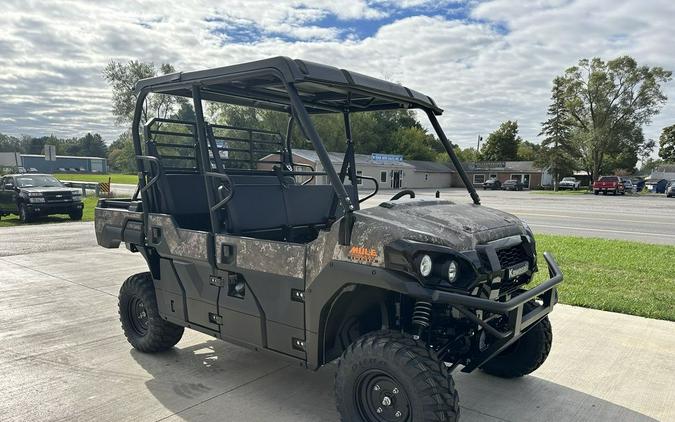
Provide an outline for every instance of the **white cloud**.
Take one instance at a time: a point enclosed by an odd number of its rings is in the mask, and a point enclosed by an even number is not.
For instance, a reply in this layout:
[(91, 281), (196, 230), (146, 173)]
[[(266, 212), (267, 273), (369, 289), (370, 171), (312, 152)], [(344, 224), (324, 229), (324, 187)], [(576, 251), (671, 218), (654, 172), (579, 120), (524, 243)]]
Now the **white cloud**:
[[(525, 139), (535, 139), (544, 118), (552, 79), (581, 58), (599, 56), (608, 59), (628, 53), (641, 63), (675, 70), (675, 60), (670, 47), (675, 36), (675, 4), (669, 1), (621, 2), (606, 0), (521, 2), (516, 0), (499, 0), (481, 3), (454, 1), (444, 2), (449, 11), (438, 9), (438, 2), (411, 0), (396, 2), (388, 0), (312, 1), (231, 0), (224, 2), (151, 0), (140, 4), (131, 0), (121, 0), (107, 6), (88, 1), (4, 1), (0, 37), (0, 133), (78, 135), (87, 130), (102, 132), (110, 141), (122, 128), (114, 127), (110, 109), (110, 93), (100, 73), (110, 59), (170, 62), (180, 70), (192, 70), (281, 55), (322, 62), (397, 81), (432, 96), (445, 111), (441, 121), (452, 139), (464, 146), (474, 145), (477, 134), (485, 135), (505, 119), (518, 119)], [(671, 100), (645, 133), (656, 139), (662, 127), (674, 123), (675, 82), (665, 88)], [(386, 21), (373, 35), (362, 39), (349, 34), (349, 27), (357, 23), (379, 24)], [(449, 8), (468, 7), (470, 15), (454, 18)], [(321, 25), (321, 18), (330, 17), (335, 26)], [(403, 17), (414, 12), (429, 15)]]

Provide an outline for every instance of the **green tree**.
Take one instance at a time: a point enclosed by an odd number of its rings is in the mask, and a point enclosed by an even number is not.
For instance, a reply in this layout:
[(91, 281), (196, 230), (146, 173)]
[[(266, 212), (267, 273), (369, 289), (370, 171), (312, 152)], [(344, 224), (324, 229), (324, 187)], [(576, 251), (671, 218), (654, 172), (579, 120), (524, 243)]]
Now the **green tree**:
[(523, 141), (518, 145), (517, 159), (520, 161), (534, 161), (538, 160), (541, 154), (542, 150), (541, 145), (537, 144), (527, 141)]
[(659, 139), (659, 157), (666, 161), (675, 162), (675, 125), (671, 125), (663, 129)]
[[(469, 147), (463, 149), (455, 144), (454, 150), (460, 162), (474, 162), (479, 160), (479, 154), (476, 149), (477, 148)], [(444, 151), (437, 153), (436, 161), (443, 162), (448, 162), (449, 158), (447, 152)]]
[(518, 125), (517, 121), (507, 121), (502, 123), (498, 129), (488, 135), (487, 139), (480, 151), (480, 156), (481, 160), (496, 161), (518, 160), (518, 148), (522, 141), (521, 137), (518, 134)]
[(554, 79), (551, 97), (552, 101), (548, 109), (548, 120), (542, 123), (542, 130), (539, 135), (545, 136), (541, 144), (542, 150), (539, 158), (537, 161), (540, 166), (548, 168), (553, 177), (554, 189), (556, 192), (558, 188), (558, 183), (562, 175), (569, 174), (573, 169), (575, 151), (572, 136), (572, 130), (570, 117), (565, 106), (564, 85), (564, 79), (559, 77)]
[[(137, 96), (133, 86), (141, 79), (168, 74), (176, 72), (171, 64), (162, 64), (157, 68), (154, 63), (146, 63), (132, 60), (124, 64), (120, 62), (112, 61), (106, 66), (103, 72), (103, 76), (112, 89), (112, 112), (119, 124), (132, 122)], [(149, 94), (144, 103), (141, 115), (141, 123), (143, 124), (153, 117), (167, 118), (175, 111), (176, 106), (188, 102), (185, 98), (159, 94)]]
[(394, 150), (398, 154), (403, 155), (404, 159), (415, 160), (423, 160), (432, 161), (436, 158), (437, 152), (432, 148), (432, 144), (437, 141), (420, 127), (401, 127), (394, 132), (391, 138)]
[(76, 140), (77, 149), (77, 153), (72, 155), (88, 156), (99, 157), (106, 157), (108, 148), (102, 138), (98, 133), (92, 134), (88, 132), (85, 136), (80, 138)]
[(119, 135), (117, 139), (110, 144), (107, 157), (110, 168), (118, 172), (127, 173), (132, 173), (136, 170), (135, 153), (130, 133), (128, 131)]
[(23, 148), (20, 139), (13, 136), (2, 134), (0, 132), (0, 152), (19, 152), (19, 153), (23, 152)]
[(575, 142), (581, 157), (581, 163), (594, 181), (605, 168), (605, 162), (611, 154), (624, 153), (626, 148), (621, 148), (621, 144), (637, 142), (641, 138), (634, 132), (656, 115), (667, 98), (662, 91), (662, 84), (670, 80), (672, 73), (660, 67), (639, 66), (635, 60), (627, 55), (606, 62), (598, 58), (580, 60), (578, 66), (569, 67), (562, 78), (565, 100), (565, 107), (575, 128)]

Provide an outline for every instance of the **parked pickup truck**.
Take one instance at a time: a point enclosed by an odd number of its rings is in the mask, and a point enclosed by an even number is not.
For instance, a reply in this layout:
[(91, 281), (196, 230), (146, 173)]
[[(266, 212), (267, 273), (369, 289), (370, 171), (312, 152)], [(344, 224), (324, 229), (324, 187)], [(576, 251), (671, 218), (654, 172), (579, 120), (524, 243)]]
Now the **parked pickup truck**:
[(68, 214), (72, 220), (81, 220), (83, 215), (83, 204), (80, 190), (69, 188), (53, 176), (46, 174), (31, 174), (12, 174), (3, 176), (0, 182), (0, 216), (13, 214), (17, 214), (22, 222), (30, 222), (37, 217), (55, 214)]
[(619, 194), (624, 195), (625, 193), (625, 187), (620, 177), (616, 176), (601, 176), (597, 181), (593, 183), (593, 190), (595, 195), (597, 195), (601, 192), (605, 195), (609, 192), (615, 195)]

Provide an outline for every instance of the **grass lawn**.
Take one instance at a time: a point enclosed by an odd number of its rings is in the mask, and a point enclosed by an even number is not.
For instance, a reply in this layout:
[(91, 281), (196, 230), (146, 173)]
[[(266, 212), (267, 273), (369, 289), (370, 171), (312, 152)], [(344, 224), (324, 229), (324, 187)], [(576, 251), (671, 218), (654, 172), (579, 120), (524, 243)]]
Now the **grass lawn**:
[(88, 182), (108, 182), (108, 178), (111, 178), (111, 183), (126, 184), (132, 184), (134, 185), (138, 183), (138, 176), (134, 174), (83, 174), (61, 173), (55, 173), (54, 176), (60, 180)]
[[(87, 196), (84, 200), (84, 209), (82, 221), (93, 221), (94, 217), (94, 209), (97, 203), (98, 198), (94, 196)], [(40, 224), (49, 223), (66, 222), (71, 221), (67, 214), (62, 215), (58, 214), (47, 217), (39, 218), (28, 224)], [(0, 220), (0, 227), (11, 227), (23, 224), (15, 214), (10, 216), (3, 216)]]
[[(573, 305), (653, 318), (675, 321), (675, 267), (673, 263), (675, 256), (675, 246), (655, 245), (636, 242), (538, 234), (537, 239), (537, 250), (541, 254), (545, 251), (553, 252), (564, 274), (564, 280), (559, 289), (560, 302)], [(548, 277), (544, 259), (541, 255), (539, 261), (540, 271), (535, 280), (542, 281)]]

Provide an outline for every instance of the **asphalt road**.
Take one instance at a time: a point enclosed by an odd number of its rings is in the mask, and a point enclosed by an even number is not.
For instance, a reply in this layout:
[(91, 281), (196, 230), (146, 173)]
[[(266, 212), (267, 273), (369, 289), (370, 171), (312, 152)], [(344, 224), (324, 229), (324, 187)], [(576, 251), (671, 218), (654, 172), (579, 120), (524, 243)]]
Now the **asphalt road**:
[[(577, 195), (558, 195), (530, 192), (484, 191), (480, 189), (479, 194), (483, 205), (511, 213), (526, 221), (535, 232), (580, 236), (630, 240), (651, 243), (675, 245), (675, 199), (659, 195), (596, 196), (591, 194)], [(468, 193), (462, 189), (443, 189), (440, 194), (441, 198), (463, 203), (471, 202)], [(387, 191), (367, 201), (365, 206), (374, 206), (390, 198), (396, 191)], [(434, 197), (435, 191), (421, 190), (416, 192), (418, 197)]]
[[(150, 356), (133, 350), (122, 334), (117, 314), (117, 290), (127, 276), (147, 269), (141, 257), (122, 248), (109, 250), (95, 246), (93, 224), (68, 223), (0, 229), (0, 242), (4, 255), (0, 262), (0, 421), (222, 421), (337, 422), (333, 392), (334, 365), (312, 372), (189, 330), (174, 350)], [(532, 375), (517, 380), (503, 380), (478, 372), (471, 374), (455, 373), (463, 422), (595, 421), (638, 422), (675, 420), (673, 380), (675, 376), (675, 323), (560, 305), (551, 313), (555, 341), (548, 361)], [(32, 239), (36, 247), (25, 245)]]

